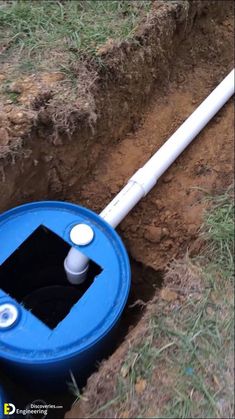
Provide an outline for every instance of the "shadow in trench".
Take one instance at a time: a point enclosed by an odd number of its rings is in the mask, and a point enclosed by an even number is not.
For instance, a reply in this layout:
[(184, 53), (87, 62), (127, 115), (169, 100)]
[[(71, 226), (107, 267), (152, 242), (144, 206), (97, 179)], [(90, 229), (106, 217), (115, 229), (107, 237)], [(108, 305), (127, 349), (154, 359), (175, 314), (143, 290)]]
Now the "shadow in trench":
[[(147, 304), (154, 296), (156, 289), (162, 286), (162, 273), (144, 265), (130, 257), (132, 276), (132, 282), (131, 289), (128, 301), (114, 334), (112, 347), (109, 348), (109, 352), (105, 354), (104, 359), (110, 356), (122, 343), (132, 328), (136, 326), (144, 313)], [(68, 411), (76, 397), (68, 390), (62, 393), (54, 393), (52, 388), (50, 392), (43, 389), (32, 390), (23, 386), (20, 382), (11, 380), (5, 372), (3, 372), (0, 366), (0, 383), (4, 388), (5, 392), (9, 395), (7, 402), (14, 403), (18, 409), (24, 409), (31, 403), (38, 404), (42, 404), (43, 400), (47, 404), (58, 405), (62, 405), (63, 409), (49, 409), (47, 418), (54, 419), (63, 418), (66, 411)], [(97, 370), (99, 366), (95, 364), (93, 372)], [(21, 415), (16, 416), (21, 418)], [(32, 376), (32, 383), (34, 379)]]
[(163, 281), (163, 273), (159, 270), (155, 270), (152, 268), (147, 266), (140, 262), (138, 262), (130, 256), (130, 260), (132, 277), (131, 288), (129, 297), (125, 308), (122, 315), (121, 319), (117, 328), (117, 339), (115, 349), (119, 346), (128, 334), (130, 330), (137, 325), (144, 313), (147, 304), (154, 296), (157, 288), (161, 288)]

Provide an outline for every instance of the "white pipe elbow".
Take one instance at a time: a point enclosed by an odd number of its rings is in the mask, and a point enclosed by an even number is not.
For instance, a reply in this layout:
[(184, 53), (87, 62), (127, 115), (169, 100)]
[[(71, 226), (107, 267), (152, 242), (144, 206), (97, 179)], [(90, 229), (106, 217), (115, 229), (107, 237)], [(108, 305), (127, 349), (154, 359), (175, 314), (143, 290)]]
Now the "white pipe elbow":
[(86, 278), (87, 273), (89, 266), (89, 259), (82, 253), (76, 249), (72, 247), (69, 252), (65, 260), (64, 261), (64, 267), (68, 281), (72, 284), (80, 284), (84, 282)]

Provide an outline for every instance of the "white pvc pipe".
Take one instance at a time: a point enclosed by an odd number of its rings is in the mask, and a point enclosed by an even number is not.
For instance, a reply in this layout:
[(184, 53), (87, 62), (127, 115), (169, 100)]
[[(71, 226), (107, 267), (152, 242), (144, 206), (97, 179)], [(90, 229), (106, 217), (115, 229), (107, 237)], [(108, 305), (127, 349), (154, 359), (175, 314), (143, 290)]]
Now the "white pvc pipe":
[[(132, 176), (127, 184), (99, 215), (114, 228), (120, 223), (131, 210), (155, 185), (160, 177), (215, 115), (234, 93), (234, 68), (225, 78), (187, 119), (156, 153), (151, 157), (149, 161)], [(89, 261), (87, 257), (72, 247), (65, 260), (64, 266), (68, 279), (71, 283), (80, 283), (84, 281), (88, 267)]]

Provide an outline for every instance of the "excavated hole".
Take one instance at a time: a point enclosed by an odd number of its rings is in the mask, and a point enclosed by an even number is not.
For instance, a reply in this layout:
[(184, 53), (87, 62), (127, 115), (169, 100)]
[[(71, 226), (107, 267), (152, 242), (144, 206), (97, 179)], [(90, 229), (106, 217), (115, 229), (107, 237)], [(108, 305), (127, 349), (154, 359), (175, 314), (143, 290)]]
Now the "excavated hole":
[(157, 288), (161, 288), (163, 281), (163, 274), (161, 271), (157, 271), (147, 266), (140, 262), (138, 262), (129, 255), (130, 259), (132, 278), (131, 288), (130, 293), (126, 307), (122, 315), (119, 326), (117, 331), (117, 335), (116, 348), (118, 347), (128, 334), (128, 333), (132, 327), (136, 326), (143, 314), (148, 303), (154, 296)]
[[(82, 296), (92, 284), (95, 277), (101, 272), (101, 268), (92, 261), (90, 265), (87, 280), (81, 285), (75, 286), (68, 283), (63, 266), (63, 262), (71, 246), (43, 225), (35, 230), (5, 262), (0, 268), (0, 283), (3, 290), (22, 304), (49, 327), (53, 330), (59, 322), (63, 320), (73, 306)], [(132, 328), (137, 325), (148, 303), (153, 297), (157, 288), (162, 284), (162, 273), (134, 260), (130, 255), (130, 260), (132, 276), (132, 285), (126, 307), (116, 328), (112, 346), (109, 348), (109, 352), (104, 354), (104, 358), (112, 354), (122, 343)], [(19, 394), (18, 404), (23, 408), (29, 399), (29, 389), (27, 393), (15, 383), (14, 394)], [(73, 399), (73, 395), (66, 395), (63, 399), (64, 409), (69, 409)], [(42, 397), (42, 391), (30, 392), (32, 400)], [(92, 373), (98, 368), (98, 363), (94, 367)], [(81, 384), (86, 385), (86, 379)], [(61, 399), (61, 394), (58, 399), (58, 404)], [(43, 397), (47, 396), (47, 392)]]
[[(71, 308), (81, 297), (92, 283), (95, 276), (101, 272), (101, 268), (92, 261), (88, 277), (85, 285), (75, 287), (68, 284), (63, 268), (63, 261), (69, 249), (69, 245), (56, 235), (41, 225), (7, 260), (0, 268), (0, 280), (1, 288), (22, 304), (52, 329), (64, 318)], [(130, 294), (126, 306), (116, 329), (113, 345), (105, 355), (104, 359), (111, 355), (122, 343), (132, 328), (136, 326), (144, 312), (147, 304), (153, 297), (157, 288), (162, 286), (162, 273), (134, 260), (130, 255), (130, 260), (132, 275), (132, 284)], [(6, 391), (9, 387), (9, 393), (15, 396), (14, 401), (20, 408), (24, 408), (30, 400), (43, 399), (48, 400), (48, 390), (31, 390), (20, 385), (1, 372), (0, 377), (6, 386)], [(69, 409), (74, 400), (74, 396), (70, 393), (64, 394), (53, 393), (53, 388), (50, 397), (50, 403), (63, 404), (63, 414)], [(52, 296), (56, 292), (56, 308), (51, 306), (55, 306)], [(62, 296), (66, 289), (66, 305)], [(91, 374), (100, 367), (98, 362)], [(51, 411), (49, 417), (53, 419), (54, 415)]]

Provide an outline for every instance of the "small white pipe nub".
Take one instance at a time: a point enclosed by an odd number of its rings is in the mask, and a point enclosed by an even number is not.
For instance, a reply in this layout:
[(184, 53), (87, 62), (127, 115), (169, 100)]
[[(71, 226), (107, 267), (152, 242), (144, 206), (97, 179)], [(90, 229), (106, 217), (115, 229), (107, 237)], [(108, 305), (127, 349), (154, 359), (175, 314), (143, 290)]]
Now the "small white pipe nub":
[(86, 278), (86, 276), (89, 266), (89, 260), (84, 254), (72, 247), (69, 252), (65, 260), (64, 261), (64, 267), (68, 281), (72, 284), (79, 284), (83, 283)]
[[(118, 225), (133, 208), (155, 185), (159, 178), (169, 167), (221, 108), (230, 98), (234, 93), (234, 68), (228, 75), (212, 92), (155, 154), (151, 157), (149, 161), (132, 176), (127, 184), (99, 215), (114, 228)], [(85, 278), (89, 261), (87, 257), (74, 248), (71, 248), (65, 260), (65, 270), (69, 281), (74, 284), (83, 282)]]

